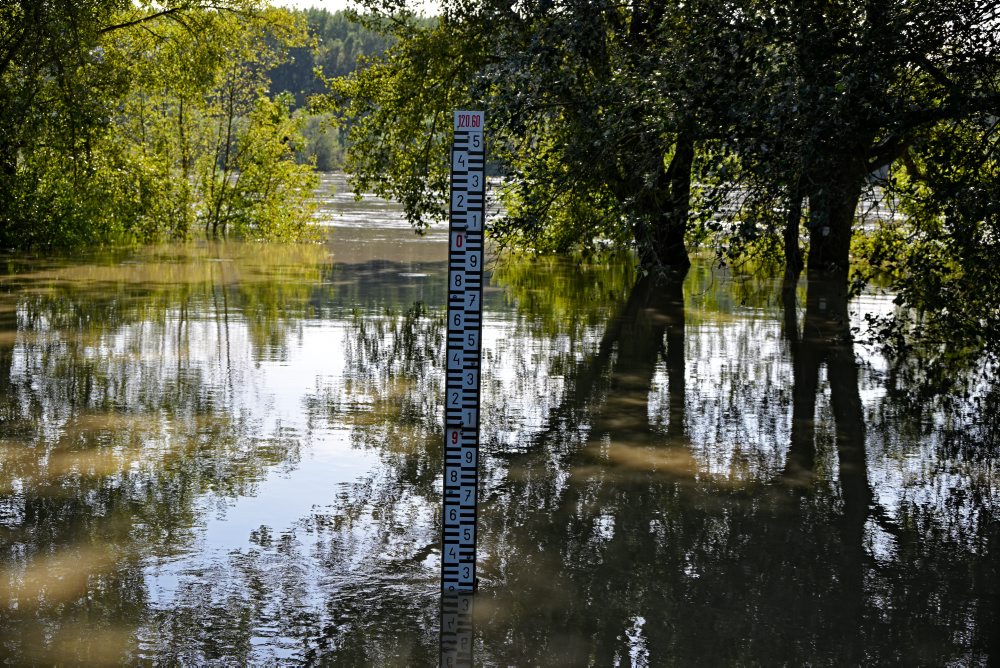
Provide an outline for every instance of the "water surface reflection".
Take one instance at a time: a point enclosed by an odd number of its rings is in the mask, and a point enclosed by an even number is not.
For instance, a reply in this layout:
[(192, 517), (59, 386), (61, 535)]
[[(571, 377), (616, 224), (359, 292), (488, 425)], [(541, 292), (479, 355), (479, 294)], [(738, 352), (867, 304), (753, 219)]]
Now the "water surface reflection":
[[(997, 442), (990, 380), (969, 381), (969, 399), (914, 402), (906, 374), (849, 340), (860, 308), (889, 308), (887, 300), (870, 296), (848, 304), (843, 293), (816, 282), (783, 297), (779, 285), (741, 280), (699, 263), (682, 282), (638, 279), (625, 261), (596, 266), (544, 261), (505, 264), (495, 271), (485, 310), (480, 592), (475, 604), (476, 662), (491, 665), (636, 665), (746, 663), (984, 663), (999, 656)], [(403, 230), (344, 225), (326, 246), (271, 248), (238, 245), (155, 248), (70, 261), (9, 259), (0, 286), (0, 655), (15, 662), (341, 663), (347, 665), (434, 665), (439, 660), (439, 518), (445, 235), (413, 237)]]

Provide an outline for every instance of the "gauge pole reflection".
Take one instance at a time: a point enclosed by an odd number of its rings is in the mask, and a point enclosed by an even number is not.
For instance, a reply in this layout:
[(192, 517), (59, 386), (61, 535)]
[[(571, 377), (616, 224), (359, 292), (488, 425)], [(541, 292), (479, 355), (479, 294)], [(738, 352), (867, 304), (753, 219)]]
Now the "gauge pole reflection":
[(464, 593), (458, 594), (443, 593), (441, 603), (441, 629), (440, 636), (441, 658), (440, 665), (444, 668), (459, 668), (473, 665), (473, 594)]

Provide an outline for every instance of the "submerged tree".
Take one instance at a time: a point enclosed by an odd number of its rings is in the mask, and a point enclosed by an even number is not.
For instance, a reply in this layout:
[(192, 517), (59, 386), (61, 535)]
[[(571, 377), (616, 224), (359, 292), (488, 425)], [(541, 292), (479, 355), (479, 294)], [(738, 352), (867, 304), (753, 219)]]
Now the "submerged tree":
[[(895, 353), (915, 342), (931, 345), (940, 362), (956, 371), (957, 355), (1000, 354), (1000, 300), (997, 296), (995, 262), (1000, 232), (996, 203), (1000, 173), (996, 159), (1000, 80), (1000, 12), (994, 3), (964, 0), (953, 2), (871, 3), (841, 21), (840, 34), (861, 35), (839, 48), (838, 58), (847, 61), (839, 73), (816, 85), (835, 105), (831, 122), (814, 124), (826, 132), (802, 143), (808, 163), (819, 166), (803, 179), (812, 188), (826, 188), (828, 193), (809, 195), (810, 266), (847, 267), (851, 231), (857, 228), (855, 214), (857, 196), (875, 168), (885, 175), (878, 183), (888, 199), (898, 201), (899, 218), (880, 222), (855, 246), (870, 272), (889, 275), (901, 309), (890, 322), (876, 320), (878, 333), (889, 340)], [(834, 173), (845, 175), (837, 180), (826, 165), (845, 165)], [(828, 206), (825, 211), (813, 202), (838, 204), (840, 213)], [(821, 108), (815, 108), (812, 117), (822, 117)]]
[[(850, 260), (852, 234), (857, 230), (858, 201), (873, 176), (895, 165), (912, 165), (911, 151), (942, 128), (997, 110), (997, 85), (1000, 74), (1000, 43), (997, 39), (998, 14), (994, 3), (966, 0), (947, 2), (870, 2), (865, 0), (809, 1), (798, 3), (746, 3), (762, 36), (757, 45), (765, 50), (751, 56), (762, 65), (755, 87), (737, 100), (744, 121), (734, 124), (734, 145), (742, 167), (751, 172), (775, 209), (787, 209), (786, 257), (794, 274), (801, 266), (796, 257), (798, 226), (804, 212), (809, 235), (808, 262), (810, 269), (846, 275)], [(939, 143), (932, 159), (941, 170), (954, 166), (952, 153)]]
[[(369, 25), (392, 26), (397, 43), (370, 67), (334, 84), (333, 105), (355, 123), (347, 166), (359, 187), (401, 199), (416, 226), (445, 213), (449, 111), (469, 105), (487, 109), (493, 159), (505, 170), (505, 216), (489, 230), (498, 240), (539, 250), (632, 246), (647, 269), (687, 267), (686, 241), (709, 238), (739, 254), (759, 244), (783, 250), (790, 284), (804, 267), (847, 283), (853, 251), (865, 250), (868, 268), (894, 271), (902, 303), (938, 314), (972, 311), (972, 322), (945, 317), (980, 339), (996, 334), (1000, 301), (974, 293), (974, 285), (995, 283), (989, 263), (999, 231), (991, 205), (997, 175), (994, 153), (1000, 80), (1000, 11), (984, 0), (847, 0), (782, 3), (751, 0), (637, 1), (624, 4), (542, 0), (515, 4), (484, 0), (445, 2), (437, 24), (421, 25), (401, 2), (367, 2)], [(909, 217), (903, 224), (885, 224), (875, 243), (859, 244), (859, 201), (873, 183)]]
[(309, 220), (304, 201), (314, 181), (309, 166), (294, 164), (294, 151), (302, 140), (297, 122), (290, 117), (290, 98), (268, 98), (266, 73), (288, 47), (306, 39), (302, 22), (286, 12), (268, 10), (250, 14), (209, 11), (191, 12), (182, 23), (158, 21), (151, 31), (133, 34), (113, 45), (132, 62), (135, 84), (116, 119), (125, 137), (137, 138), (124, 143), (125, 158), (151, 176), (139, 216), (155, 227), (169, 221), (169, 234), (186, 239), (199, 225), (210, 238), (232, 233), (245, 237), (286, 236)]
[[(728, 69), (738, 68), (728, 41), (708, 39), (725, 20), (720, 3), (703, 1), (683, 4), (647, 1), (626, 5), (570, 1), (521, 3), (515, 7), (500, 2), (446, 3), (438, 23), (421, 27), (411, 14), (388, 7), (389, 21), (398, 39), (385, 58), (335, 85), (333, 98), (343, 115), (355, 123), (347, 166), (359, 186), (397, 197), (406, 204), (409, 219), (419, 227), (427, 216), (444, 214), (450, 110), (473, 102), (488, 109), (491, 156), (505, 168), (508, 186), (502, 193), (508, 214), (491, 231), (502, 242), (558, 251), (607, 245), (634, 245), (646, 269), (686, 270), (689, 262), (685, 241), (697, 144), (720, 136), (720, 100), (712, 85)], [(371, 21), (387, 22), (377, 11)]]
[(248, 237), (297, 236), (310, 219), (305, 203), (313, 180), (309, 168), (293, 165), (298, 129), (289, 116), (287, 104), (267, 98), (265, 73), (288, 47), (304, 42), (304, 26), (288, 12), (268, 9), (257, 0), (231, 0), (209, 3), (198, 0), (168, 2), (13, 3), (0, 11), (3, 47), (0, 57), (0, 179), (0, 243), (14, 247), (187, 238), (199, 223), (210, 237), (233, 233)]

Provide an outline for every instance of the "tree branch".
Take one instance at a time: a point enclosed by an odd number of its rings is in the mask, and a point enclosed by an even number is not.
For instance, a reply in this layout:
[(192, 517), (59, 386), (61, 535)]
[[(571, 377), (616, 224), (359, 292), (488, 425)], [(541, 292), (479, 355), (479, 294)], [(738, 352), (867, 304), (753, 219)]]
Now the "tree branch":
[(958, 85), (952, 80), (924, 54), (923, 53), (913, 54), (912, 58), (916, 65), (927, 73), (935, 81), (953, 94), (959, 91)]
[(115, 31), (139, 25), (167, 16), (177, 18), (184, 13), (196, 9), (209, 9), (219, 11), (227, 11), (237, 14), (246, 13), (236, 9), (222, 5), (193, 3), (192, 4), (169, 8), (120, 23), (106, 26), (98, 30), (96, 34), (103, 35)]
[(125, 22), (104, 27), (98, 30), (98, 34), (101, 35), (118, 30), (136, 26), (166, 16), (177, 14), (189, 8), (184, 7), (175, 7), (150, 14), (131, 20)]

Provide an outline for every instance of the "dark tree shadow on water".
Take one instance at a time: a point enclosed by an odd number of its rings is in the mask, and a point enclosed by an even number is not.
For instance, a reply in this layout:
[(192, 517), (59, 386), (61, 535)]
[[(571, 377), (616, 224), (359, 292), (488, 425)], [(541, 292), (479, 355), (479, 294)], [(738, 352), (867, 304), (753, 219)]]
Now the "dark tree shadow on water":
[(842, 537), (842, 617), (845, 635), (856, 640), (845, 644), (843, 658), (851, 663), (863, 660), (858, 625), (862, 624), (864, 609), (864, 575), (867, 558), (865, 548), (865, 530), (873, 500), (865, 448), (866, 431), (864, 413), (859, 387), (859, 371), (851, 333), (846, 281), (811, 276), (808, 282), (805, 314), (801, 330), (798, 325), (794, 287), (786, 285), (783, 290), (784, 329), (793, 362), (793, 401), (791, 439), (781, 482), (800, 492), (810, 492), (816, 482), (816, 411), (821, 367), (825, 365), (830, 391), (830, 401), (833, 412), (841, 507), (840, 530)]
[[(592, 354), (566, 373), (566, 391), (544, 428), (518, 454), (507, 456), (508, 478), (481, 514), (489, 558), (483, 569), (484, 588), (477, 603), (477, 633), (485, 662), (524, 665), (699, 665), (788, 664), (853, 665), (962, 656), (962, 643), (940, 633), (955, 624), (950, 615), (915, 606), (914, 592), (940, 592), (956, 607), (990, 604), (960, 582), (929, 583), (916, 544), (942, 545), (940, 537), (901, 527), (875, 502), (866, 445), (870, 438), (860, 386), (862, 372), (851, 337), (846, 290), (838, 284), (810, 280), (802, 322), (795, 300), (785, 301), (785, 345), (790, 360), (791, 404), (784, 408), (791, 425), (784, 470), (770, 480), (747, 482), (712, 474), (699, 461), (689, 429), (698, 402), (685, 375), (687, 322), (682, 286), (641, 279), (607, 325)], [(872, 556), (872, 528), (887, 531), (901, 547), (895, 561), (879, 565)], [(927, 645), (907, 640), (907, 623), (916, 616), (931, 635)], [(658, 384), (666, 384), (664, 402), (650, 403)], [(972, 557), (945, 547), (950, 556), (966, 563)], [(990, 644), (982, 635), (975, 653)]]
[[(515, 642), (495, 657), (501, 662), (537, 662), (548, 665), (607, 665), (630, 660), (621, 650), (631, 633), (639, 654), (655, 653), (656, 634), (643, 641), (643, 627), (666, 623), (652, 618), (650, 599), (660, 596), (659, 572), (669, 561), (656, 558), (663, 553), (662, 531), (671, 520), (664, 505), (678, 502), (677, 483), (691, 480), (695, 465), (685, 438), (685, 324), (683, 283), (647, 277), (639, 279), (616, 315), (608, 323), (595, 352), (568, 373), (566, 395), (550, 415), (547, 428), (535, 436), (523, 453), (510, 458), (511, 475), (518, 483), (517, 493), (499, 501), (505, 506), (487, 514), (485, 522), (516, 523), (515, 541), (528, 540), (528, 544), (498, 545), (486, 576), (493, 589), (479, 602), (478, 625), (492, 651), (501, 646), (489, 637), (493, 628), (513, 629)], [(669, 377), (666, 429), (651, 424), (650, 392), (661, 364)], [(541, 469), (567, 482), (563, 486), (535, 476)], [(509, 599), (530, 591), (528, 602)], [(669, 615), (673, 605), (660, 609)], [(486, 527), (492, 534), (500, 527)]]

